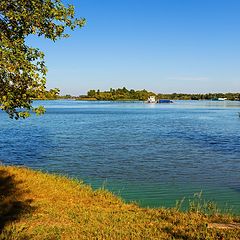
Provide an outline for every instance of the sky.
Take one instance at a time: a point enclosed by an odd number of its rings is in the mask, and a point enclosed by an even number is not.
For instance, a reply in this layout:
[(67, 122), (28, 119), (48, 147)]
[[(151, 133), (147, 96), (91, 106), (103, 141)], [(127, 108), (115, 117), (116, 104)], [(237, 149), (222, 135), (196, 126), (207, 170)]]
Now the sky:
[(95, 0), (65, 0), (64, 3), (74, 4), (77, 17), (83, 17), (87, 19), (87, 23), (84, 28), (75, 30), (68, 39), (62, 39), (54, 43), (48, 40), (31, 36), (26, 40), (29, 45), (40, 48), (45, 54), (46, 63), (48, 68), (47, 83), (48, 88), (61, 88), (61, 94), (69, 94), (77, 96), (81, 94), (86, 94), (89, 89), (107, 90), (111, 88), (146, 89), (158, 93), (174, 93), (240, 92), (240, 0), (234, 0)]

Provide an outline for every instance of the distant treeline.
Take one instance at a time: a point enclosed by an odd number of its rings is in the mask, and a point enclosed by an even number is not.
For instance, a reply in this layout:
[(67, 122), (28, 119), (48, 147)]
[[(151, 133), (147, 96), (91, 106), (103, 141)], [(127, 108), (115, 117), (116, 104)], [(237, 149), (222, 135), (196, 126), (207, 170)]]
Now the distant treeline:
[(148, 90), (138, 90), (136, 91), (132, 89), (130, 90), (124, 87), (122, 88), (114, 89), (112, 88), (111, 87), (109, 91), (105, 91), (101, 92), (100, 90), (89, 90), (86, 97), (98, 100), (141, 100), (147, 100), (149, 96), (155, 95), (155, 93), (147, 91)]
[(221, 98), (225, 98), (231, 100), (240, 101), (240, 93), (218, 93), (196, 94), (187, 94), (181, 93), (163, 94), (161, 93), (157, 94), (153, 92), (148, 91), (144, 89), (142, 90), (132, 90), (134, 89), (128, 90), (126, 87), (115, 89), (111, 88), (107, 91), (93, 90), (88, 91), (87, 95), (82, 95), (77, 97), (69, 95), (59, 96), (60, 90), (57, 88), (48, 90), (40, 94), (37, 99), (45, 100), (64, 99), (88, 100), (103, 100), (114, 101), (118, 100), (127, 101), (127, 100), (146, 101), (150, 96), (154, 96), (158, 99), (182, 100), (209, 100)]
[(147, 100), (149, 96), (155, 96), (157, 100), (158, 99), (184, 100), (208, 100), (222, 98), (226, 98), (229, 100), (235, 100), (239, 101), (240, 99), (240, 93), (218, 93), (196, 94), (186, 94), (180, 93), (164, 94), (160, 93), (158, 94), (145, 90), (146, 89), (140, 90), (132, 90), (134, 89), (129, 90), (124, 87), (122, 88), (115, 89), (111, 88), (107, 91), (93, 90), (89, 90), (87, 94), (87, 95), (80, 96), (76, 99), (81, 100), (108, 100), (112, 101), (117, 100), (136, 100), (145, 101)]
[(177, 93), (174, 93), (170, 94), (156, 94), (157, 98), (162, 99), (182, 100), (214, 100), (220, 98), (226, 98), (227, 100), (236, 101), (240, 101), (240, 93), (216, 93), (198, 94), (187, 94)]

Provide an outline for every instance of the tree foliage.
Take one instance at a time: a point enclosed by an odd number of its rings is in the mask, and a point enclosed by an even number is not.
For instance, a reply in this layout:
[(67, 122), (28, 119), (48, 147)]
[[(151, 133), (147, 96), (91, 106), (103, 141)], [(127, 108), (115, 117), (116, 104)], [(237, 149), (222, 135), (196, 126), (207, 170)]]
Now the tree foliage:
[(155, 93), (151, 92), (148, 91), (144, 89), (142, 90), (132, 90), (134, 89), (129, 90), (126, 87), (115, 89), (112, 88), (111, 87), (109, 91), (105, 91), (101, 92), (100, 90), (89, 90), (86, 97), (98, 100), (140, 100), (144, 101), (148, 99), (149, 96), (156, 95)]
[(47, 90), (38, 94), (37, 99), (38, 100), (55, 100), (60, 98), (59, 93), (60, 93), (60, 89), (56, 88), (48, 90)]
[(1, 0), (0, 3), (0, 105), (1, 109), (7, 112), (11, 118), (28, 117), (31, 110), (39, 114), (44, 112), (42, 107), (35, 109), (32, 106), (32, 99), (44, 93), (45, 89), (47, 68), (44, 61), (44, 53), (37, 49), (26, 45), (26, 37), (30, 35), (43, 36), (53, 41), (61, 38), (68, 37), (65, 30), (70, 29), (72, 30), (77, 27), (82, 27), (85, 23), (85, 19), (79, 19), (75, 18), (74, 7), (71, 5), (66, 6), (59, 0)]
[(94, 89), (88, 91), (87, 96), (81, 96), (77, 99), (89, 100), (87, 99), (94, 100), (107, 100), (111, 101), (118, 100), (138, 100), (143, 101), (147, 100), (149, 96), (154, 96), (158, 99), (180, 100), (216, 100), (219, 98), (225, 98), (229, 100), (236, 101), (240, 101), (240, 93), (213, 93), (197, 94), (175, 93), (168, 94), (160, 93), (156, 94), (156, 93), (145, 90), (146, 89), (140, 90), (133, 90), (135, 89), (128, 90), (126, 87), (115, 89), (111, 88), (107, 91), (94, 90)]

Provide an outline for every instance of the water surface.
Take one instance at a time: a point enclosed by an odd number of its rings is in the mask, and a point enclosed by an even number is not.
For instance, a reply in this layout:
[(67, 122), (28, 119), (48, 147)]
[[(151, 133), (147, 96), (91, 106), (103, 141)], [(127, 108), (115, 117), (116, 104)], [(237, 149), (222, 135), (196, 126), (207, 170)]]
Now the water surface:
[(8, 118), (6, 114), (0, 112), (0, 160), (5, 164), (23, 165), (33, 168), (67, 175), (79, 178), (90, 184), (95, 188), (104, 187), (118, 194), (128, 201), (136, 201), (143, 206), (157, 207), (162, 206), (175, 206), (175, 201), (190, 196), (202, 190), (207, 199), (215, 201), (221, 206), (227, 205), (233, 207), (235, 212), (240, 212), (240, 119), (237, 114), (240, 110), (240, 102), (177, 101), (173, 104), (146, 104), (142, 102), (87, 102), (60, 100), (58, 101), (45, 101), (35, 102), (35, 106), (41, 104), (45, 106), (48, 112), (42, 117), (34, 116), (26, 120), (15, 121)]

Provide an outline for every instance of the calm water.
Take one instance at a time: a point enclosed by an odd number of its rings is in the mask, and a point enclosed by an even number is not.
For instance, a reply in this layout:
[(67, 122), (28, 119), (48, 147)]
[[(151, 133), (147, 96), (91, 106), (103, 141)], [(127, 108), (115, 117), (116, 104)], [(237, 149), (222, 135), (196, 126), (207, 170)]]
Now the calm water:
[(237, 114), (240, 110), (240, 102), (177, 101), (173, 104), (149, 104), (139, 103), (57, 101), (45, 101), (43, 102), (35, 102), (36, 105), (43, 104), (47, 109), (47, 113), (42, 117), (34, 116), (26, 120), (15, 121), (8, 118), (4, 113), (0, 112), (0, 160), (6, 164), (25, 165), (32, 168), (65, 174), (82, 179), (96, 188), (103, 186), (120, 195), (127, 201), (135, 200), (143, 206), (175, 206), (175, 201), (190, 196), (202, 190), (207, 199), (216, 201), (222, 206), (226, 204), (233, 207), (235, 212), (240, 212), (240, 119)]

